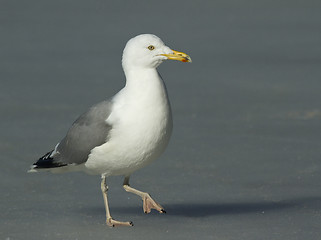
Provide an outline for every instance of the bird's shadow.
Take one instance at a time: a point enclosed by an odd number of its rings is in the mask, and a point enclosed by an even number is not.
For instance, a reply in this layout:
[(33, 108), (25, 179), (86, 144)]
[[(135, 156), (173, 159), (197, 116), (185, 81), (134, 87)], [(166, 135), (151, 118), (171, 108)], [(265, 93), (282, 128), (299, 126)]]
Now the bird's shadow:
[[(287, 209), (296, 208), (300, 208), (300, 206), (306, 206), (311, 205), (312, 208), (321, 209), (321, 197), (309, 197), (303, 198), (279, 201), (275, 201), (249, 202), (243, 202), (211, 203), (200, 203), (202, 202), (194, 203), (177, 203), (163, 205), (168, 215), (171, 216), (200, 217), (206, 217), (216, 215), (233, 215), (268, 212), (275, 211), (281, 211)], [(128, 214), (132, 214), (137, 215), (142, 213), (142, 209), (138, 207), (129, 206), (118, 207), (120, 206), (112, 207), (111, 205), (111, 210), (113, 213)], [(103, 207), (99, 207), (92, 208), (89, 207), (82, 210), (90, 214), (104, 214), (104, 211)], [(157, 213), (156, 211), (153, 212)]]

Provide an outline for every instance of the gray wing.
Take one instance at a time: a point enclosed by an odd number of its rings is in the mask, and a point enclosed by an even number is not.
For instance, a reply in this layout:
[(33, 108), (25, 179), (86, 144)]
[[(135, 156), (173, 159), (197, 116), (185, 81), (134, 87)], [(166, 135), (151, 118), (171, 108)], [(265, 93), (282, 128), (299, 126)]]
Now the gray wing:
[(52, 157), (54, 162), (62, 164), (69, 164), (73, 163), (80, 164), (86, 162), (89, 154), (92, 149), (103, 144), (107, 141), (109, 133), (112, 127), (106, 123), (106, 120), (111, 113), (112, 103), (108, 100), (97, 104), (93, 106), (85, 113), (80, 116), (73, 124), (69, 130), (67, 134), (62, 140), (56, 148)]

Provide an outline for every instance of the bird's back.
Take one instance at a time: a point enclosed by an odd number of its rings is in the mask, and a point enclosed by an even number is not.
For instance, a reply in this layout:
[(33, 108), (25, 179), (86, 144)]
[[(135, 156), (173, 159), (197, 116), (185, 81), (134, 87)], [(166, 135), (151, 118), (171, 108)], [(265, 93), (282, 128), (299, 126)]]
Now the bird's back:
[(55, 149), (41, 157), (33, 166), (33, 169), (47, 169), (67, 166), (67, 165), (71, 164), (75, 165), (85, 163), (92, 149), (103, 144), (107, 141), (111, 126), (107, 124), (106, 119), (110, 115), (112, 104), (110, 101), (106, 100), (91, 107), (88, 111), (84, 113), (74, 122), (64, 138), (57, 145)]

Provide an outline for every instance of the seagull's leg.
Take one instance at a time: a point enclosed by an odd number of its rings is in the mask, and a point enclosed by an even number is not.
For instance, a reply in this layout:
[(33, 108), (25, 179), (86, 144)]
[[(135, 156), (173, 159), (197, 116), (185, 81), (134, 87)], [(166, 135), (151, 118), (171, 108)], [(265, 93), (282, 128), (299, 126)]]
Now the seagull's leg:
[(162, 206), (152, 199), (150, 195), (148, 193), (140, 191), (129, 186), (129, 176), (126, 176), (123, 183), (123, 187), (125, 190), (126, 191), (137, 195), (141, 197), (143, 201), (143, 209), (145, 213), (150, 213), (152, 208), (160, 212), (161, 213), (166, 213)]
[(131, 222), (123, 222), (117, 221), (112, 218), (110, 214), (108, 202), (107, 191), (108, 193), (108, 187), (106, 183), (106, 177), (102, 175), (101, 188), (104, 200), (105, 207), (106, 213), (106, 224), (111, 227), (120, 226), (133, 226), (133, 223)]

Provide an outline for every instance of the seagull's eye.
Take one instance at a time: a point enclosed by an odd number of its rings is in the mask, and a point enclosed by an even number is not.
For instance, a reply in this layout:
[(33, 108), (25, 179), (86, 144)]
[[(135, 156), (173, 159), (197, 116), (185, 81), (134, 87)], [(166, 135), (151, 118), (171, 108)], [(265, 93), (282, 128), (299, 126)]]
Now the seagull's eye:
[(147, 47), (149, 48), (148, 49), (152, 51), (153, 50), (156, 48), (152, 45), (151, 45)]

